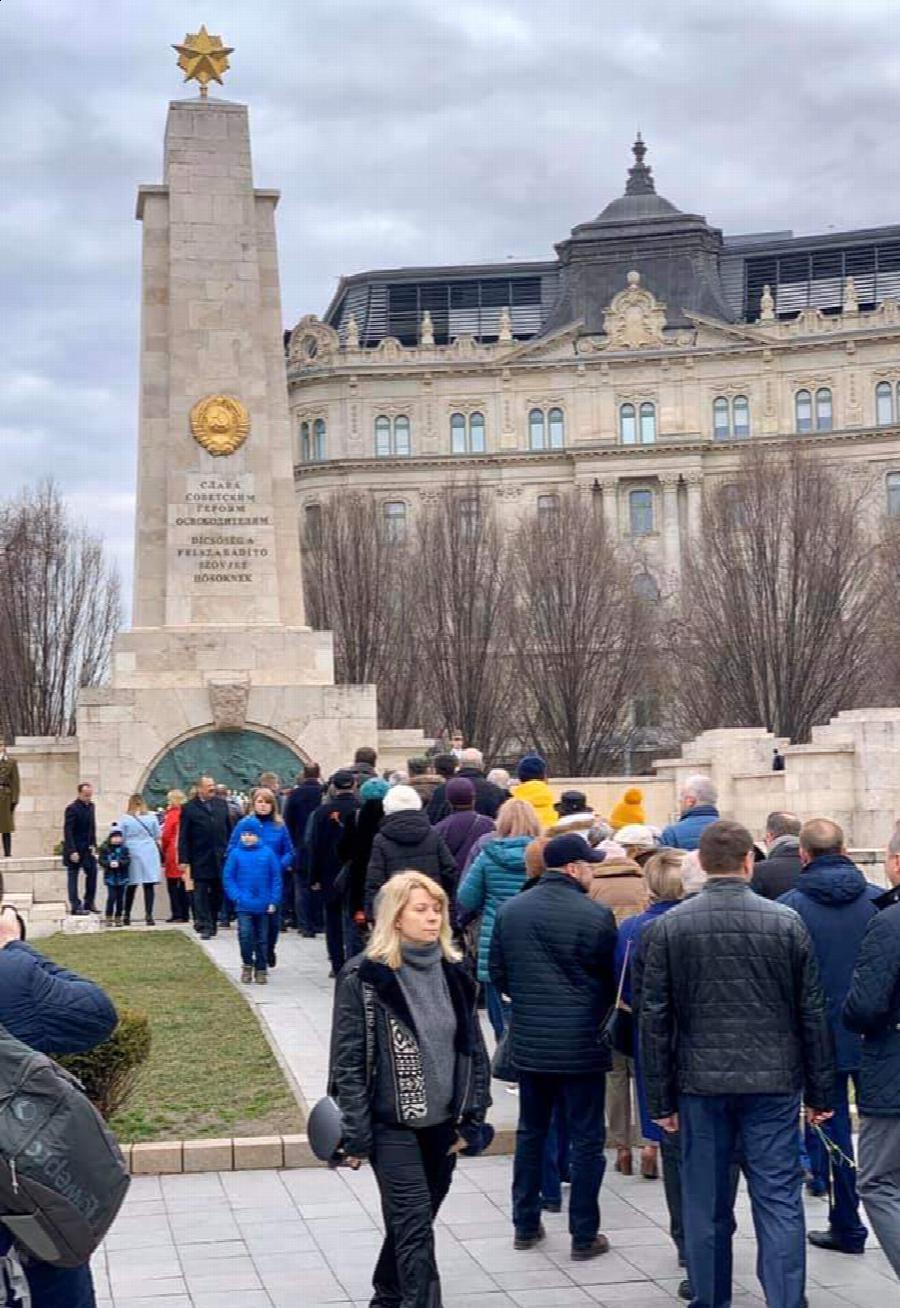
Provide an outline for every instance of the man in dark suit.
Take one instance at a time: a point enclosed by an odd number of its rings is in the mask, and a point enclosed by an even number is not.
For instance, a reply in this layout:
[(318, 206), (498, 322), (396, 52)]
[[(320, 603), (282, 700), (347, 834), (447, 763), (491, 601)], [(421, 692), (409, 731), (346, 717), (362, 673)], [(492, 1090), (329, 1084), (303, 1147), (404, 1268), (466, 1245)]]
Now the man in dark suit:
[(774, 812), (769, 814), (766, 823), (765, 842), (768, 853), (766, 859), (756, 862), (751, 880), (751, 889), (763, 897), (773, 901), (794, 888), (802, 870), (799, 846), (800, 820), (793, 814), (785, 812)]
[[(82, 915), (98, 912), (95, 903), (97, 872), (96, 849), (97, 845), (95, 807), (93, 801), (93, 788), (90, 782), (81, 782), (78, 787), (77, 798), (66, 807), (64, 817), (63, 859), (67, 872), (70, 907), (72, 915)], [(85, 890), (83, 904), (79, 897), (79, 872), (85, 874)]]
[(201, 939), (208, 939), (216, 934), (219, 911), (222, 903), (222, 872), (232, 823), (227, 803), (217, 795), (214, 778), (204, 776), (199, 779), (196, 796), (182, 807), (179, 829), (178, 856), (180, 869), (185, 878), (186, 889), (194, 891), (194, 917)]

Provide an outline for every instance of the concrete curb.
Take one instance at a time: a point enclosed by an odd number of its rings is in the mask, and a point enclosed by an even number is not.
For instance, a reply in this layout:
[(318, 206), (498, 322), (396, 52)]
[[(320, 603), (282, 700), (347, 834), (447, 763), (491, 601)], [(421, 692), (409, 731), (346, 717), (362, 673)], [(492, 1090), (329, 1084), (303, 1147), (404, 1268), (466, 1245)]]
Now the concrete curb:
[[(132, 1176), (184, 1174), (225, 1171), (290, 1169), (326, 1166), (315, 1158), (305, 1134), (275, 1136), (150, 1142), (120, 1145)], [(515, 1131), (510, 1128), (499, 1128), (490, 1148), (485, 1152), (489, 1155), (511, 1155), (515, 1147)]]

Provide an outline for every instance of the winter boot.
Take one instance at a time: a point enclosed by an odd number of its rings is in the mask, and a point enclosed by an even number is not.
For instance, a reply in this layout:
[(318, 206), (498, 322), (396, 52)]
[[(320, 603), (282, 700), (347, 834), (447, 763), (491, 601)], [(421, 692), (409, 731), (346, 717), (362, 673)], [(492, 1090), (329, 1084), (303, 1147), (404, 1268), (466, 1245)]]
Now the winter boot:
[(261, 985), (267, 984), (267, 972), (257, 970), (255, 973), (255, 980), (256, 984)]
[(253, 970), (250, 966), (244, 965), (241, 972), (241, 981), (245, 984), (250, 984), (253, 979)]

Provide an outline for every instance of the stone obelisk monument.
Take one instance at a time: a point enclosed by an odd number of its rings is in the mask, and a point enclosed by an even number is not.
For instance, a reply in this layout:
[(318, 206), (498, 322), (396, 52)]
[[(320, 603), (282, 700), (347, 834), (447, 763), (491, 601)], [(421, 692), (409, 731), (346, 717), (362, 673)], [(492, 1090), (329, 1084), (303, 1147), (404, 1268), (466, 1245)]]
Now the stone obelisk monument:
[(328, 768), (348, 760), (353, 745), (376, 740), (374, 687), (335, 687), (331, 636), (304, 626), (298, 519), (295, 502), (274, 215), (279, 193), (254, 188), (247, 107), (206, 96), (209, 81), (220, 81), (231, 51), (203, 28), (178, 47), (180, 67), (201, 86), (199, 98), (170, 103), (165, 136), (163, 185), (141, 186), (136, 210), (143, 227), (140, 411), (133, 628), (116, 639), (111, 687), (83, 693), (78, 718), (82, 773), (96, 778), (104, 810), (115, 810), (128, 794), (163, 776), (177, 778), (177, 760), (192, 741), (212, 771), (257, 767), (267, 741), (296, 758), (315, 757)]

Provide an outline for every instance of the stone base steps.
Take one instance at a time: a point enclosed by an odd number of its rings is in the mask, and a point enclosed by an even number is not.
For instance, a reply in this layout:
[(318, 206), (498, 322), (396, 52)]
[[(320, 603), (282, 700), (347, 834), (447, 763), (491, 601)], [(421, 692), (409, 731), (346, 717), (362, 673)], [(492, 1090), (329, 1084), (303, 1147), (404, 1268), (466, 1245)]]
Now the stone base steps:
[(16, 909), (26, 924), (27, 938), (32, 939), (43, 938), (64, 929), (68, 914), (68, 905), (64, 902), (35, 902), (31, 893), (11, 892), (4, 890), (3, 903)]

